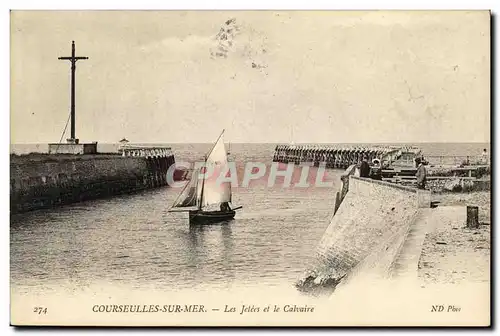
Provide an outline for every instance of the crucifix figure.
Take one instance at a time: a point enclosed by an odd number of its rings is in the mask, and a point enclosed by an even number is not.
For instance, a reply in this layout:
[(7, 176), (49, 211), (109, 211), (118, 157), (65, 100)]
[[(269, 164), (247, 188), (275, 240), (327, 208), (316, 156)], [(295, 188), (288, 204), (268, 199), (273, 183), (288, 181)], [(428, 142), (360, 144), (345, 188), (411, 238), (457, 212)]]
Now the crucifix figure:
[(75, 80), (76, 62), (79, 60), (85, 60), (89, 57), (75, 57), (75, 43), (76, 42), (72, 41), (72, 57), (59, 57), (58, 60), (67, 60), (71, 61), (71, 138), (67, 142), (74, 143), (78, 143), (78, 139), (76, 139), (75, 132)]

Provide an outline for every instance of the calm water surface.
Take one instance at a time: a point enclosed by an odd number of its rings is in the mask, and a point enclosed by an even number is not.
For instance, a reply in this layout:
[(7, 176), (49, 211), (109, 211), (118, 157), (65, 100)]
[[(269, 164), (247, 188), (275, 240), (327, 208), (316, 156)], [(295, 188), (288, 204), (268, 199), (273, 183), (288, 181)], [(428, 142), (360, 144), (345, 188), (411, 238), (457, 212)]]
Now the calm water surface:
[[(49, 210), (44, 210), (13, 216), (11, 220), (11, 283), (16, 292), (45, 291), (98, 286), (102, 283), (140, 288), (149, 287), (172, 290), (199, 287), (230, 288), (233, 284), (254, 285), (292, 284), (307, 266), (321, 237), (331, 218), (337, 185), (331, 188), (288, 189), (279, 185), (269, 188), (264, 180), (260, 183), (251, 184), (251, 188), (235, 188), (233, 195), (233, 204), (244, 206), (233, 221), (211, 225), (189, 227), (186, 213), (168, 213), (169, 208), (181, 190), (174, 188), (165, 188), (103, 200), (91, 201)], [(270, 145), (231, 145), (232, 158), (240, 162), (259, 161), (270, 163), (274, 146)], [(210, 145), (173, 146), (177, 160), (195, 160), (201, 158)], [(340, 172), (328, 173), (337, 182)], [(244, 171), (238, 162), (238, 175)]]
[[(13, 216), (10, 224), (11, 252), (11, 283), (15, 293), (44, 292), (87, 288), (96, 289), (99, 285), (178, 290), (202, 287), (209, 288), (230, 288), (234, 285), (291, 285), (307, 266), (314, 254), (315, 248), (331, 218), (340, 171), (329, 171), (329, 179), (335, 182), (334, 188), (283, 189), (280, 184), (268, 189), (266, 177), (244, 189), (236, 188), (233, 193), (233, 204), (244, 206), (233, 221), (207, 226), (189, 227), (186, 213), (168, 213), (169, 208), (181, 190), (174, 188), (163, 188), (131, 195), (81, 203), (50, 210), (44, 210)], [(244, 163), (250, 161), (270, 163), (275, 145), (265, 144), (233, 144), (231, 148), (231, 158), (237, 162), (238, 176), (241, 182)], [(417, 144), (428, 155), (479, 155), (484, 147), (489, 148), (489, 144)], [(211, 144), (173, 145), (177, 161), (200, 160)], [(18, 152), (34, 150), (32, 146), (18, 147)]]

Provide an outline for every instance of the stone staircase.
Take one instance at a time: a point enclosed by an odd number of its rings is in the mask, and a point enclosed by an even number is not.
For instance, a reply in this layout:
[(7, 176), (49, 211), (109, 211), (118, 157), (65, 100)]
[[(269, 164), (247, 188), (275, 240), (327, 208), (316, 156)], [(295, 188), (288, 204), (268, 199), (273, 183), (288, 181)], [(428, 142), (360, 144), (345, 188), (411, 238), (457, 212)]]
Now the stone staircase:
[(391, 267), (389, 276), (392, 278), (403, 278), (414, 279), (417, 277), (418, 265), (423, 245), (426, 235), (431, 227), (432, 223), (433, 214), (432, 212), (438, 209), (426, 208), (424, 209), (420, 209), (417, 214), (414, 222), (409, 229), (405, 240), (400, 250)]

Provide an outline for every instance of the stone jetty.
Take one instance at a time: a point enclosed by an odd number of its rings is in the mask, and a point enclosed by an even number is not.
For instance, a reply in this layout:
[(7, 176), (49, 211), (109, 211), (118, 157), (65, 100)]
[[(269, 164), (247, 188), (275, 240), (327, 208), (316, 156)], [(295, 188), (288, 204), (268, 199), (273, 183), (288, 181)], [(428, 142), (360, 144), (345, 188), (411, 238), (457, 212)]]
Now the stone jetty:
[[(124, 146), (116, 153), (101, 153), (76, 155), (72, 154), (48, 154), (34, 153), (26, 155), (11, 155), (10, 162), (10, 209), (12, 213), (24, 212), (44, 208), (48, 208), (83, 201), (108, 197), (147, 189), (151, 189), (168, 185), (167, 175), (170, 167), (175, 165), (174, 154), (169, 147), (147, 146)], [(178, 174), (174, 171), (173, 176), (174, 181)]]

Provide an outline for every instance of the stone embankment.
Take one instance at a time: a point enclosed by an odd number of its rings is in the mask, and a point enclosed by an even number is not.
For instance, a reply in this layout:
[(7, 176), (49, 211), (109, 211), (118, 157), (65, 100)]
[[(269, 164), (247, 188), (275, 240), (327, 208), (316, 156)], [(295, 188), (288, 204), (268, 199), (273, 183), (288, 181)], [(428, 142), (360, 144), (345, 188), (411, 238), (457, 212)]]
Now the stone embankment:
[[(490, 225), (490, 191), (463, 192), (464, 188), (460, 187), (460, 192), (433, 193), (429, 190), (420, 190), (399, 184), (357, 177), (353, 175), (354, 164), (341, 177), (342, 183), (336, 199), (334, 215), (317, 248), (315, 261), (310, 266), (304, 275), (296, 284), (299, 290), (316, 295), (328, 294), (357, 280), (362, 282), (368, 279), (402, 279), (425, 282), (489, 281)], [(467, 204), (479, 206), (479, 221), (481, 225), (478, 229), (469, 229), (465, 228)]]
[(347, 191), (341, 200), (337, 210), (323, 236), (317, 249), (315, 262), (311, 265), (304, 278), (300, 279), (297, 285), (301, 290), (310, 291), (323, 290), (326, 286), (333, 290), (332, 285), (336, 285), (355, 270), (363, 262), (380, 252), (379, 265), (385, 259), (385, 264), (390, 265), (396, 258), (421, 209), (430, 208), (431, 195), (430, 191), (419, 190), (386, 182), (357, 177), (350, 175), (344, 183), (348, 183), (348, 188), (344, 185), (342, 189)]
[(10, 162), (10, 208), (12, 213), (22, 212), (88, 200), (106, 197), (148, 189), (167, 185), (167, 171), (175, 162), (173, 152), (162, 150), (153, 155), (144, 155), (140, 153), (133, 156), (114, 154), (71, 155), (58, 154), (54, 155), (48, 154), (11, 155)]

